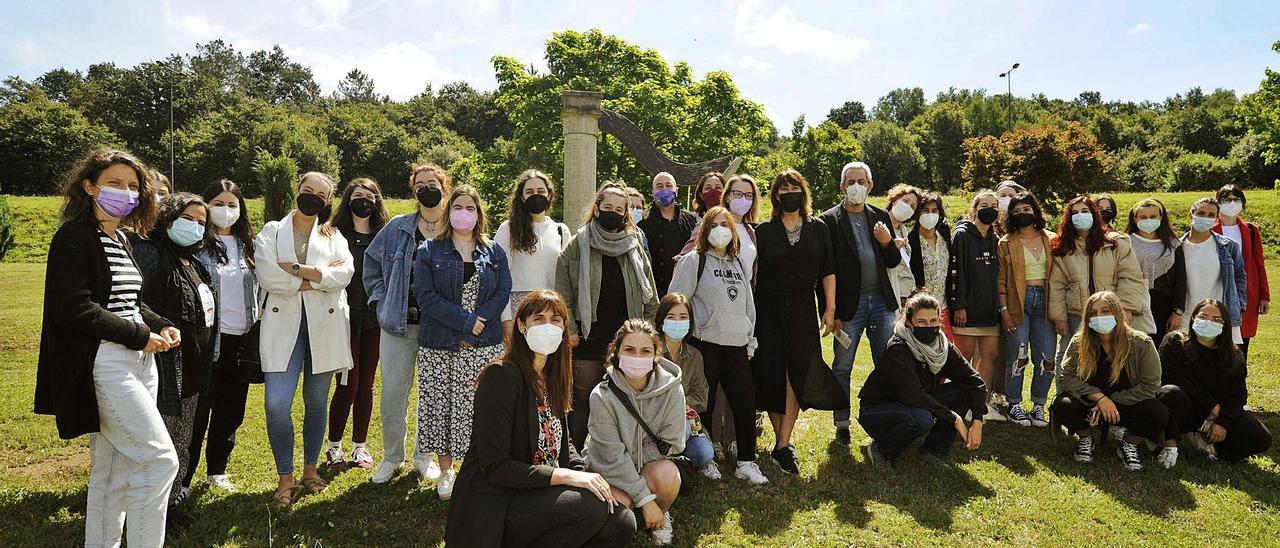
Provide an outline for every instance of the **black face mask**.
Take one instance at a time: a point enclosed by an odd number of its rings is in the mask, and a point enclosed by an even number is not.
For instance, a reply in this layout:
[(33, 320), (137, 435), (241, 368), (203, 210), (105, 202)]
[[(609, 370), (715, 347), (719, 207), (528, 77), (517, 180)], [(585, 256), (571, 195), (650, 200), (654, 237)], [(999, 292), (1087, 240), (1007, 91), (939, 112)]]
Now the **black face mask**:
[(1112, 210), (1108, 209), (1103, 209), (1100, 211), (1102, 220), (1107, 224), (1111, 224), (1115, 220), (1116, 216), (1116, 212)]
[(306, 193), (298, 195), (296, 199), (297, 210), (306, 216), (315, 216), (322, 212), (326, 206), (324, 198), (314, 194)]
[(600, 211), (596, 219), (597, 224), (602, 228), (610, 232), (619, 230), (623, 225), (625, 219), (621, 214), (611, 211)]
[(429, 209), (437, 207), (440, 203), (442, 199), (442, 193), (440, 189), (425, 185), (416, 190), (416, 197), (418, 202), (423, 206)]
[(533, 194), (525, 199), (524, 202), (526, 210), (533, 214), (540, 214), (546, 211), (550, 204), (549, 196), (538, 194)]
[(349, 205), (349, 209), (354, 216), (364, 219), (370, 217), (376, 209), (376, 204), (373, 200), (366, 198), (358, 198), (351, 201)]
[(912, 329), (915, 338), (921, 342), (927, 344), (933, 344), (939, 333), (939, 328), (935, 327), (921, 327), (913, 326)]
[(792, 192), (779, 195), (779, 200), (782, 210), (789, 213), (793, 213), (797, 211), (802, 207), (804, 199), (802, 192)]
[(998, 210), (995, 208), (984, 208), (978, 210), (976, 216), (979, 221), (984, 224), (992, 224), (998, 217)]
[(1017, 230), (1034, 224), (1034, 213), (1016, 213), (1009, 216), (1009, 224), (1011, 229)]

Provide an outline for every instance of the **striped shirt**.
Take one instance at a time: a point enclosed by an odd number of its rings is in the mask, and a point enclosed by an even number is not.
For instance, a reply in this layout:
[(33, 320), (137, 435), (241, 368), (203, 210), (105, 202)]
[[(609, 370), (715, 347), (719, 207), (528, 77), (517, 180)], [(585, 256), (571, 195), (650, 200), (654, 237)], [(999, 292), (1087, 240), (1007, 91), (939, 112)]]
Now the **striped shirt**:
[(126, 236), (118, 230), (115, 240), (99, 229), (99, 238), (111, 272), (112, 281), (110, 294), (107, 305), (107, 310), (122, 318), (141, 323), (141, 315), (138, 303), (140, 291), (142, 287), (142, 278), (134, 262), (127, 252), (122, 242)]

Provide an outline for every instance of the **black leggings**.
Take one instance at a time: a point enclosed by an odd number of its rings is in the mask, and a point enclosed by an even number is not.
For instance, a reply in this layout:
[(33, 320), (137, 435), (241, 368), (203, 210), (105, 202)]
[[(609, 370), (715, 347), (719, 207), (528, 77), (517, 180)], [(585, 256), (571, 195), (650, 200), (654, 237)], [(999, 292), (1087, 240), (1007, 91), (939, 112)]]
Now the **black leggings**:
[[(1261, 454), (1269, 449), (1272, 439), (1269, 431), (1254, 414), (1246, 410), (1227, 428), (1227, 434), (1223, 441), (1214, 444), (1215, 451), (1219, 458), (1228, 462), (1235, 462), (1256, 454)], [(1208, 416), (1208, 410), (1195, 410), (1190, 398), (1180, 387), (1173, 385), (1164, 385), (1157, 394), (1157, 398), (1170, 410), (1169, 424), (1166, 430), (1166, 439), (1177, 439), (1180, 435), (1198, 430)]]
[(603, 379), (605, 368), (605, 361), (595, 360), (575, 360), (573, 362), (573, 395), (572, 408), (568, 417), (568, 427), (570, 439), (576, 448), (583, 449), (588, 432), (590, 405), (590, 393)]
[[(756, 455), (755, 410), (753, 376), (748, 360), (746, 347), (723, 346), (691, 338), (689, 342), (703, 354), (705, 374), (710, 391), (706, 411), (699, 414), (703, 424), (715, 428), (713, 418), (717, 405), (728, 404), (732, 413), (737, 445), (737, 461), (755, 461)], [(722, 387), (729, 402), (717, 402), (717, 387)]]
[(503, 546), (621, 547), (629, 543), (637, 528), (635, 514), (629, 508), (615, 508), (611, 514), (606, 504), (586, 490), (565, 486), (552, 486), (543, 488), (515, 491), (507, 509), (503, 537)]
[[(1115, 403), (1120, 419), (1118, 425), (1126, 428), (1131, 435), (1155, 442), (1163, 441), (1170, 414), (1169, 410), (1158, 399), (1149, 399), (1130, 405)], [(1073, 396), (1063, 394), (1059, 396), (1050, 407), (1050, 412), (1057, 422), (1073, 433), (1089, 429), (1088, 415), (1095, 406)], [(1099, 426), (1106, 425), (1105, 421), (1100, 421)]]
[(244, 337), (222, 333), (220, 341), (220, 354), (213, 371), (209, 388), (199, 395), (191, 440), (188, 450), (190, 455), (190, 464), (182, 481), (183, 485), (189, 487), (200, 459), (201, 450), (207, 431), (208, 443), (206, 450), (208, 475), (224, 475), (235, 444), (236, 434), (244, 419), (249, 384), (241, 381), (238, 372), (238, 362)]

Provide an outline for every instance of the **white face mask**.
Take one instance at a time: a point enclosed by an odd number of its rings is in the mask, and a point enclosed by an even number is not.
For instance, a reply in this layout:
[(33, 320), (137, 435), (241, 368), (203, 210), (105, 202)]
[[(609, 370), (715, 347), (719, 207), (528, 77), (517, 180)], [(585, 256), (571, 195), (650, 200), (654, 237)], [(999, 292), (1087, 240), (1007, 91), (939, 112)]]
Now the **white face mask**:
[(891, 212), (896, 219), (901, 222), (909, 219), (914, 215), (915, 211), (911, 205), (904, 201), (900, 200), (893, 205)]
[(525, 334), (526, 341), (529, 347), (533, 352), (544, 355), (549, 355), (558, 350), (561, 345), (563, 337), (563, 329), (555, 324), (547, 323), (528, 327)]
[(928, 230), (933, 230), (937, 225), (940, 219), (939, 213), (923, 213), (919, 218), (919, 222), (920, 226)]
[(846, 186), (846, 198), (851, 205), (860, 205), (864, 204), (869, 193), (869, 189), (861, 184), (853, 183)]
[(1076, 213), (1071, 216), (1071, 220), (1073, 225), (1076, 229), (1081, 231), (1088, 230), (1093, 227), (1094, 221), (1092, 213), (1088, 212), (1079, 212), (1081, 213)]
[(999, 210), (1002, 213), (1007, 213), (1009, 206), (1011, 202), (1012, 198), (1011, 196), (1007, 196), (998, 198)]
[(1233, 201), (1231, 202), (1225, 202), (1221, 204), (1220, 211), (1221, 215), (1227, 217), (1235, 217), (1239, 215), (1243, 208), (1243, 204), (1238, 201)]
[(224, 229), (229, 228), (237, 222), (240, 216), (240, 212), (238, 208), (231, 208), (227, 206), (214, 206), (210, 208), (210, 220), (217, 228)]
[(716, 226), (711, 231), (708, 237), (709, 242), (715, 249), (724, 249), (732, 240), (732, 233), (728, 227), (722, 226)]

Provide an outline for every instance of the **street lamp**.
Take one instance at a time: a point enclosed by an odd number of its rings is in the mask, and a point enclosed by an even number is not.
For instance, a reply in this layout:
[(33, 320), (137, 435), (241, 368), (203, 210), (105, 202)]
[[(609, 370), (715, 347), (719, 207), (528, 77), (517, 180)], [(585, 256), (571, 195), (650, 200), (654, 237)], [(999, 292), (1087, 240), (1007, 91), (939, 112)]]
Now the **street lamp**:
[(1008, 100), (1007, 110), (1009, 122), (1009, 128), (1011, 129), (1013, 125), (1012, 94), (1011, 91), (1011, 79), (1013, 70), (1018, 69), (1021, 63), (1014, 63), (1010, 69), (1006, 72), (999, 73), (999, 78), (1005, 78), (1007, 82)]

